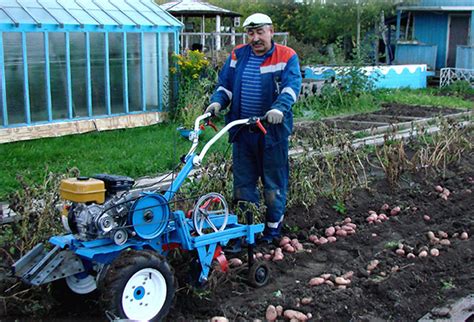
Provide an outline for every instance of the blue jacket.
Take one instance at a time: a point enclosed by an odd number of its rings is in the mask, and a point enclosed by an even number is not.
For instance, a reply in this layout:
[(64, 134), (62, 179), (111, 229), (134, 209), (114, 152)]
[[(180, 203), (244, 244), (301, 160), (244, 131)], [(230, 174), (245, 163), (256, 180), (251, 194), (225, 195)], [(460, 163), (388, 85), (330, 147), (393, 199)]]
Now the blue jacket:
[[(269, 124), (265, 125), (268, 132), (265, 139), (265, 145), (268, 147), (278, 143), (285, 139), (291, 134), (293, 127), (293, 119), (292, 106), (297, 100), (301, 86), (302, 78), (297, 54), (294, 50), (288, 47), (274, 43), (273, 42), (271, 50), (264, 55), (265, 59), (260, 68), (263, 92), (264, 113), (271, 109), (275, 108), (283, 112), (284, 119), (282, 124)], [(226, 123), (239, 119), (240, 115), (241, 83), (242, 75), (249, 58), (252, 49), (250, 45), (246, 44), (235, 47), (227, 59), (220, 73), (217, 88), (211, 98), (211, 102), (219, 102), (224, 109), (230, 104), (230, 108), (225, 118)], [(231, 141), (235, 139), (235, 131), (238, 130), (234, 127), (230, 132), (229, 137)]]

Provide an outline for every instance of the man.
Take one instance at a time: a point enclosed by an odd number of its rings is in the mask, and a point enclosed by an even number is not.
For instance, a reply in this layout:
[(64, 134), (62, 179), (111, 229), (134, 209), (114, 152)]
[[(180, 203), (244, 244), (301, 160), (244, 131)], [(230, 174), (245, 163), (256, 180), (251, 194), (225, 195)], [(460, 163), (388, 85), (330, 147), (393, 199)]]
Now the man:
[(217, 88), (206, 111), (216, 114), (229, 106), (225, 119), (227, 123), (237, 119), (265, 115), (267, 123), (266, 128), (268, 132), (265, 136), (257, 129), (249, 126), (238, 129), (232, 129), (229, 134), (233, 149), (234, 200), (259, 203), (259, 193), (257, 187), (258, 178), (261, 178), (264, 188), (264, 197), (266, 208), (266, 224), (263, 236), (260, 240), (269, 243), (279, 238), (285, 211), (289, 171), (288, 154), (288, 138), (292, 131), (293, 123), (292, 106), (296, 101), (300, 91), (302, 79), (297, 55), (293, 49), (273, 42), (274, 31), (270, 17), (259, 12), (247, 17), (243, 25), (248, 35), (248, 43), (234, 48), (220, 73)]

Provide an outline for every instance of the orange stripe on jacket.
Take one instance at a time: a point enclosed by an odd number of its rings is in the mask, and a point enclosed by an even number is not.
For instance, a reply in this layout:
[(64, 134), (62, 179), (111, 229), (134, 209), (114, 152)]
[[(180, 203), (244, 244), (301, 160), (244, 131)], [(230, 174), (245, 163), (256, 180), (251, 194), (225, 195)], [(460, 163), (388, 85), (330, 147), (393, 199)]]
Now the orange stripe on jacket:
[(265, 60), (261, 66), (262, 67), (279, 64), (280, 63), (287, 63), (293, 55), (297, 54), (294, 50), (288, 47), (279, 44), (275, 44), (275, 50), (273, 54)]

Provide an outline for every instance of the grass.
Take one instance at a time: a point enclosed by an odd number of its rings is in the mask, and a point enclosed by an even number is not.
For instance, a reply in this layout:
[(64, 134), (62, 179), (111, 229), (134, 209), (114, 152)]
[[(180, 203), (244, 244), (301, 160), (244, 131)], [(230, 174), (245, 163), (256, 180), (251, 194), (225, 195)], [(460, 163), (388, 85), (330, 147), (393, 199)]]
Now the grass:
[[(28, 182), (41, 182), (46, 172), (64, 173), (69, 169), (75, 167), (80, 170), (81, 175), (89, 176), (99, 173), (119, 174), (136, 178), (155, 175), (173, 169), (179, 162), (179, 158), (189, 150), (191, 142), (180, 136), (176, 130), (177, 124), (166, 123), (145, 127), (83, 134), (11, 143), (0, 145), (0, 155), (2, 155), (2, 166), (0, 170), (0, 200), (5, 199), (7, 195), (20, 187), (16, 177), (20, 174)], [(210, 151), (223, 150), (227, 147), (226, 138), (222, 138)], [(207, 142), (214, 132), (209, 127), (201, 137), (201, 142)]]
[(384, 247), (386, 249), (394, 249), (398, 248), (399, 242), (400, 241), (390, 241), (386, 243), (385, 242)]
[(315, 96), (311, 96), (296, 103), (293, 109), (296, 118), (301, 119), (319, 120), (327, 117), (348, 115), (352, 114), (373, 112), (379, 109), (379, 105), (374, 99), (373, 95), (367, 94), (363, 94), (357, 97), (334, 99), (334, 96), (329, 99)]
[(443, 290), (447, 290), (451, 289), (456, 288), (456, 287), (452, 279), (453, 278), (446, 279), (448, 280), (441, 279), (441, 289)]
[(410, 105), (417, 105), (441, 107), (455, 108), (470, 109), (474, 109), (474, 102), (465, 99), (460, 96), (441, 96), (437, 94), (443, 91), (436, 88), (428, 88), (426, 89), (422, 89), (412, 90), (408, 89), (390, 90), (380, 90), (375, 93), (375, 96), (383, 103), (398, 103)]

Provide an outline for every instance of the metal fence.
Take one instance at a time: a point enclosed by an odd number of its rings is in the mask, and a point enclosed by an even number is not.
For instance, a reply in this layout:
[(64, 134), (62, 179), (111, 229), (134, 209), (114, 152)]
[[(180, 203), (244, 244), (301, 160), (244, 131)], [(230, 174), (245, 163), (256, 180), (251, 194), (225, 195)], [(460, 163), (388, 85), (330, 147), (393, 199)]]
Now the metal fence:
[[(218, 33), (214, 32), (210, 33), (192, 32), (183, 32), (181, 35), (181, 50), (197, 49), (206, 51), (221, 50), (226, 50), (226, 48), (235, 46), (246, 42), (247, 37), (246, 33), (240, 33), (222, 32)], [(286, 32), (275, 32), (274, 37), (275, 41), (286, 46), (289, 34)]]
[(440, 87), (448, 86), (449, 85), (457, 81), (466, 81), (470, 83), (471, 87), (473, 87), (474, 89), (474, 69), (449, 68), (442, 68), (440, 72)]

